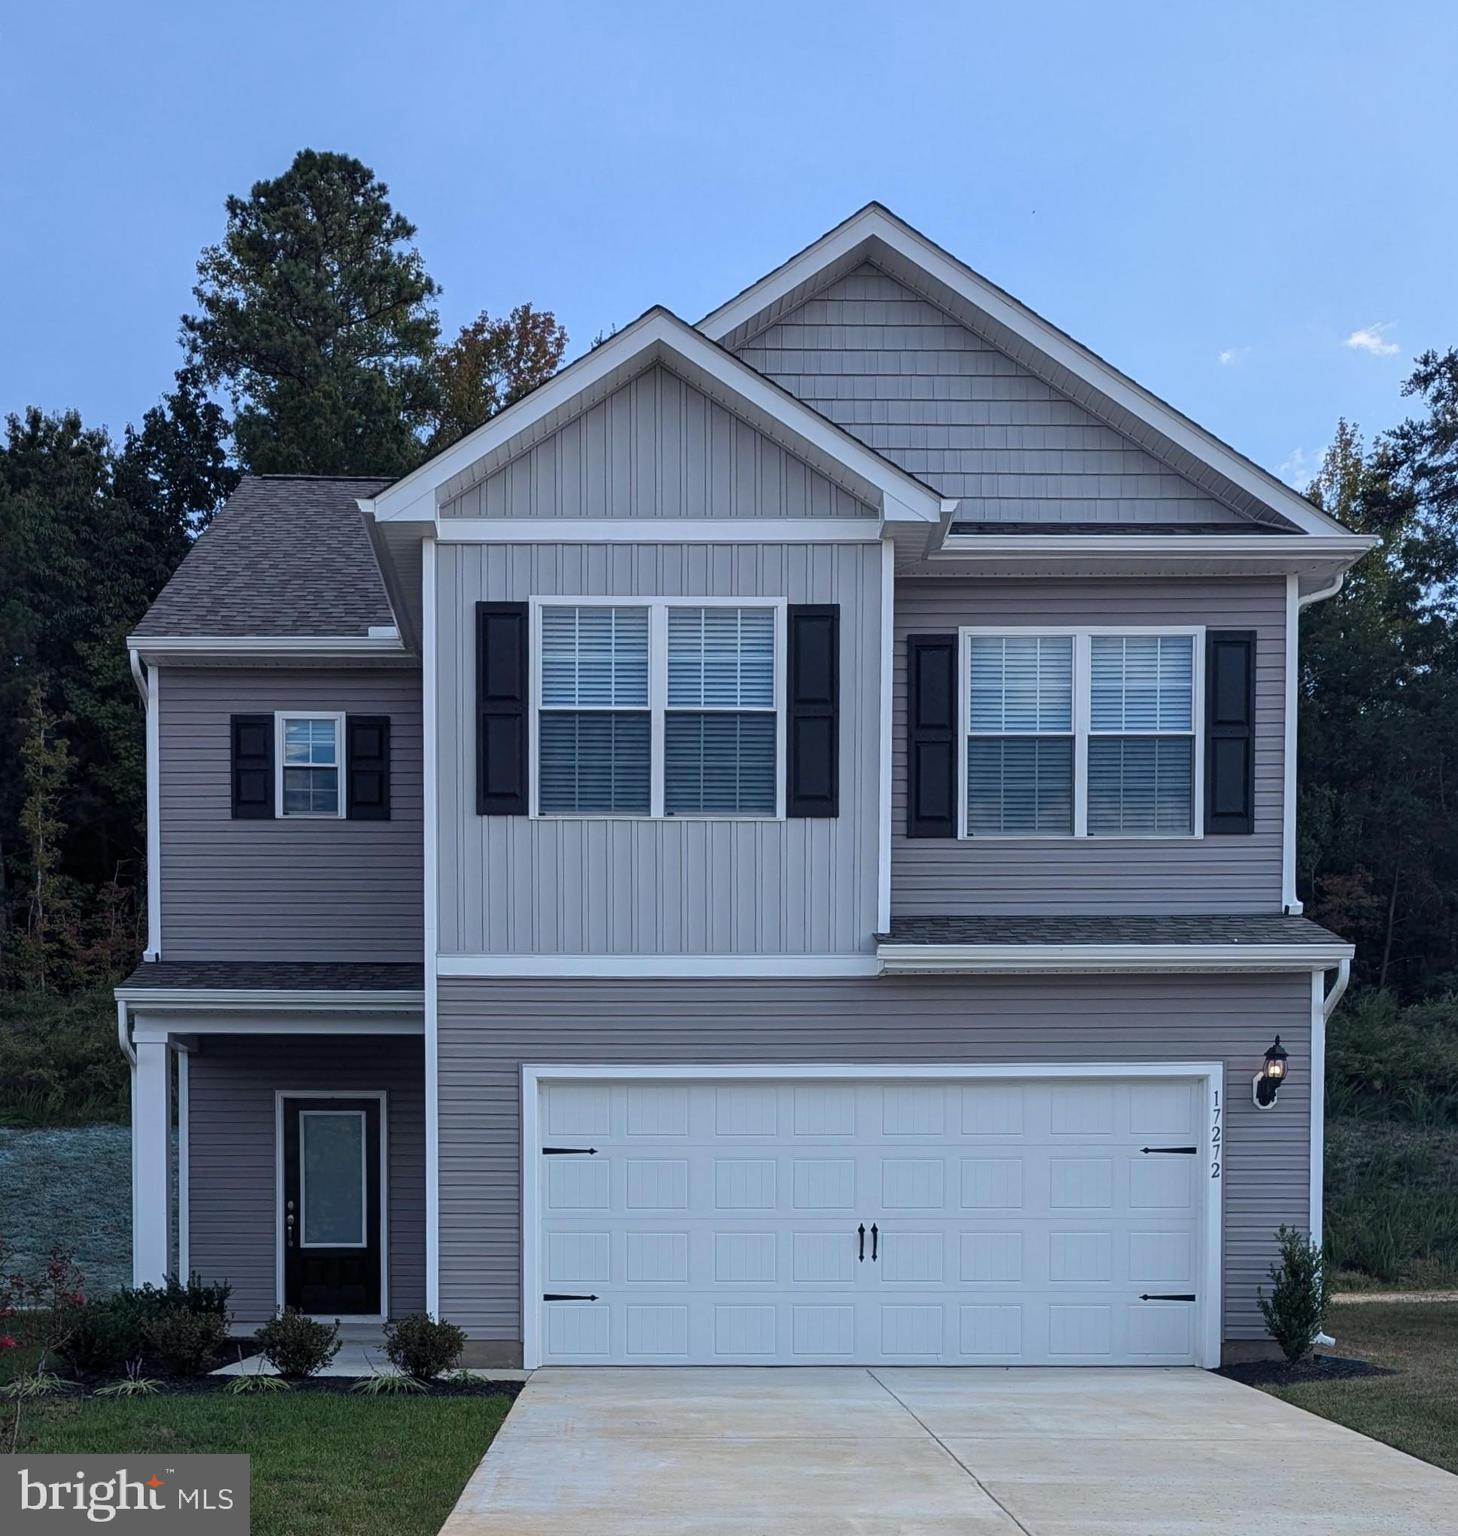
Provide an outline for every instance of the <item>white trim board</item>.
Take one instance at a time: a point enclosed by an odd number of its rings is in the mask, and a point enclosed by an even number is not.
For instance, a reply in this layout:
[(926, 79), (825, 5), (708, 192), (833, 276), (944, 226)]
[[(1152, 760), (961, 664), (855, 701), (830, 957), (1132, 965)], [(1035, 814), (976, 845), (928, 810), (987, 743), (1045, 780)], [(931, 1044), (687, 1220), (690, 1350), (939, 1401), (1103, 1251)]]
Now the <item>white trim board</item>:
[(164, 1012), (155, 1021), (140, 1014), (133, 1025), (132, 1036), (135, 1043), (174, 1042), (177, 1036), (234, 1036), (341, 1037), (422, 1036), (424, 1027), (421, 1019), (368, 1017), (333, 1019), (301, 1019), (287, 1014), (254, 1018), (212, 1017), (185, 1012), (173, 1014)]
[(115, 989), (115, 998), (134, 1007), (195, 1010), (237, 1009), (252, 1010), (278, 1009), (307, 1011), (348, 1009), (354, 1011), (384, 1011), (419, 1010), (423, 1005), (425, 993), (419, 989), (392, 990), (197, 988), (171, 988), (140, 986), (122, 986)]
[(750, 424), (830, 476), (890, 520), (936, 523), (941, 513), (941, 496), (787, 393), (660, 305), (654, 307), (627, 327), (574, 361), (537, 389), (372, 498), (359, 498), (361, 509), (379, 521), (432, 521), (439, 503), (475, 483), (482, 461), (512, 449), (513, 440), (535, 428), (549, 432), (569, 418), (584, 395), (611, 390), (658, 362), (682, 368), (690, 382), (741, 413)]
[(740, 544), (819, 543), (834, 544), (879, 542), (884, 527), (880, 519), (827, 517), (803, 519), (777, 518), (705, 519), (572, 519), (438, 518), (434, 525), (436, 539), (443, 544), (472, 543), (620, 543), (643, 544), (686, 543), (725, 543)]
[[(792, 307), (828, 268), (848, 269), (859, 261), (891, 257), (890, 275), (896, 278), (895, 257), (1029, 347), (1109, 403), (1147, 425), (1173, 448), (1189, 454), (1242, 493), (1265, 505), (1307, 533), (1343, 532), (1340, 526), (1291, 489), (934, 243), (879, 204), (871, 203), (700, 321), (699, 329), (716, 342), (726, 343), (739, 328), (751, 326), (759, 317), (777, 318), (781, 307)], [(1098, 404), (1085, 398), (1080, 403), (1100, 415)], [(1146, 441), (1141, 445), (1159, 457), (1159, 446)]]
[(325, 1090), (277, 1089), (274, 1094), (275, 1116), (275, 1228), (275, 1305), (281, 1311), (285, 1305), (284, 1256), (284, 1104), (287, 1099), (311, 1099), (378, 1100), (380, 1131), (379, 1166), (380, 1196), (380, 1313), (351, 1317), (349, 1321), (382, 1322), (390, 1316), (389, 1283), (390, 1271), (389, 1222), (389, 1103), (387, 1090)]
[(602, 955), (504, 954), (465, 954), (439, 955), (436, 974), (441, 978), (641, 979), (658, 978), (822, 978), (875, 976), (882, 969), (879, 960), (869, 954), (737, 954), (606, 954)]
[(373, 634), (366, 636), (129, 636), (127, 642), (144, 660), (201, 657), (257, 659), (280, 658), (319, 659), (383, 659), (408, 657), (408, 653), (397, 634)]
[(423, 830), (424, 1044), (425, 1231), (425, 1290), (427, 1315), (440, 1317), (440, 1217), (438, 1041), (439, 862), (438, 659), (437, 603), (438, 571), (436, 542), (427, 536), (422, 547), (422, 617), (421, 628), (423, 767), (422, 826)]
[(1217, 1156), (1213, 1127), (1225, 1123), (1224, 1066), (1218, 1062), (1173, 1061), (1124, 1063), (952, 1064), (861, 1063), (693, 1065), (522, 1064), (522, 1286), (523, 1366), (532, 1370), (540, 1364), (542, 1351), (540, 1218), (542, 1209), (540, 1138), (540, 1088), (549, 1081), (722, 1081), (887, 1080), (905, 1081), (1187, 1078), (1204, 1083), (1206, 1111), (1200, 1135), (1200, 1152), (1210, 1176), (1195, 1181), (1206, 1193), (1203, 1212), (1200, 1332), (1195, 1351), (1200, 1365), (1211, 1369), (1220, 1363), (1223, 1315), (1223, 1156)]

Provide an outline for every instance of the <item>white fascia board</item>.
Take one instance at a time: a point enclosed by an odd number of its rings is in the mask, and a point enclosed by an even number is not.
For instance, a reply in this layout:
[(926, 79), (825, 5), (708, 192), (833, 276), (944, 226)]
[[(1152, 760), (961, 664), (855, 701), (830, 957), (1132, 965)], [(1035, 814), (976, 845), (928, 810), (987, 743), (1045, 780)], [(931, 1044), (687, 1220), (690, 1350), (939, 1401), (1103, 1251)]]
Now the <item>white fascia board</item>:
[(547, 979), (648, 979), (825, 978), (876, 976), (882, 968), (878, 959), (871, 955), (845, 954), (525, 955), (440, 955), (436, 970), (440, 978)]
[(881, 539), (884, 525), (876, 518), (828, 518), (702, 519), (556, 519), (444, 518), (434, 524), (437, 543), (745, 543), (758, 545), (776, 543), (875, 543)]
[(1208, 561), (1266, 559), (1274, 562), (1340, 560), (1350, 564), (1375, 546), (1376, 539), (1359, 535), (1168, 535), (1142, 534), (1094, 535), (1040, 534), (991, 536), (949, 532), (931, 558), (973, 558), (981, 560), (1012, 560), (1031, 555), (1046, 557), (1072, 556), (1093, 561), (1133, 555)]
[(151, 1009), (137, 1017), (132, 1027), (133, 1043), (178, 1043), (180, 1037), (188, 1040), (208, 1036), (303, 1036), (348, 1038), (371, 1037), (419, 1037), (424, 1033), (421, 1018), (395, 1015), (354, 1017), (300, 1016), (296, 1014), (262, 1013), (243, 1019), (184, 1011), (176, 1014), (166, 1009)]
[(345, 1009), (355, 1012), (412, 1012), (424, 1009), (423, 989), (354, 991), (346, 990), (157, 988), (144, 986), (115, 988), (116, 999), (135, 1008), (187, 1011), (252, 1010), (331, 1011)]
[(700, 330), (717, 342), (832, 265), (873, 242), (879, 242), (1119, 406), (1139, 418), (1172, 443), (1202, 461), (1223, 478), (1311, 534), (1340, 533), (1342, 526), (1319, 511), (1304, 497), (1258, 467), (1063, 332), (878, 205), (873, 203), (698, 323)]
[(377, 633), (365, 636), (204, 636), (128, 637), (128, 644), (146, 661), (174, 659), (181, 657), (367, 659), (408, 656), (396, 630), (387, 634)]
[(881, 493), (883, 518), (936, 522), (943, 498), (667, 311), (657, 307), (580, 358), (531, 393), (382, 492), (359, 503), (377, 521), (433, 521), (439, 489), (541, 419), (568, 406), (578, 396), (626, 369), (678, 359), (749, 407), (782, 424), (788, 434), (840, 465)]
[(924, 972), (1005, 974), (1024, 973), (1082, 973), (1105, 972), (1137, 973), (1314, 971), (1329, 968), (1352, 956), (1354, 949), (1348, 944), (1266, 945), (1034, 944), (983, 945), (878, 944), (877, 956), (887, 975)]

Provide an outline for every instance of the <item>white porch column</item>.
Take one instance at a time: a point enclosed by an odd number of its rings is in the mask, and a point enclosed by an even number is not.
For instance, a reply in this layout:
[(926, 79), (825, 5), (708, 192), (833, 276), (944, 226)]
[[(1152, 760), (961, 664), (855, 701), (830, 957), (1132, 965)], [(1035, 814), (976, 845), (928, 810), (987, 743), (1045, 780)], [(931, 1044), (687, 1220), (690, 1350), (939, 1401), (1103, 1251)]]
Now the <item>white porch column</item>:
[(169, 1045), (163, 1042), (135, 1044), (137, 1063), (132, 1075), (133, 1213), (133, 1284), (162, 1283), (170, 1267), (170, 1215), (171, 1211)]

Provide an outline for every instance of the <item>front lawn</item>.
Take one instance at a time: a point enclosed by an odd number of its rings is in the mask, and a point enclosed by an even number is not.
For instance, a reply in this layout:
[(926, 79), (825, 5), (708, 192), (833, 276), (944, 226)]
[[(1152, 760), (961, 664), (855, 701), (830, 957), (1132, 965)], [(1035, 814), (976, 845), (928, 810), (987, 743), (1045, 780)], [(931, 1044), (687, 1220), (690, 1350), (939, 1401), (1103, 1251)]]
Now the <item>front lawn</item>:
[(1396, 1371), (1397, 1375), (1265, 1388), (1280, 1398), (1458, 1474), (1458, 1303), (1378, 1303), (1335, 1305), (1328, 1316), (1328, 1330), (1337, 1340), (1335, 1353), (1363, 1358)]
[[(510, 1397), (373, 1398), (298, 1391), (264, 1397), (182, 1394), (120, 1400), (62, 1399), (22, 1407), (18, 1451), (40, 1453), (243, 1453), (251, 1455), (253, 1532), (266, 1536), (434, 1536), (510, 1408)], [(9, 1407), (0, 1408), (0, 1425), (9, 1430)]]

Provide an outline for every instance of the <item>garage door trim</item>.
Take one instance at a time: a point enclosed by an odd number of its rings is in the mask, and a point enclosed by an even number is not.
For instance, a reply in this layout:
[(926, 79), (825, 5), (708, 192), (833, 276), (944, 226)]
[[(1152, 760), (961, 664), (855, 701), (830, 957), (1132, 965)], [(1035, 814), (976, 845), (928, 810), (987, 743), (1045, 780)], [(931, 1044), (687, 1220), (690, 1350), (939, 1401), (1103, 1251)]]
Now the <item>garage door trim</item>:
[(522, 1069), (522, 1274), (524, 1366), (530, 1370), (542, 1364), (542, 1289), (540, 1230), (542, 1208), (539, 1109), (542, 1084), (552, 1081), (674, 1081), (721, 1082), (737, 1080), (936, 1080), (1151, 1078), (1197, 1079), (1204, 1087), (1205, 1113), (1199, 1139), (1203, 1170), (1199, 1183), (1205, 1188), (1202, 1230), (1203, 1258), (1197, 1363), (1210, 1369), (1220, 1364), (1222, 1301), (1222, 1198), (1225, 1107), (1224, 1068), (1219, 1062), (1146, 1062), (947, 1064), (866, 1063), (846, 1064), (729, 1063), (659, 1064), (523, 1064)]

